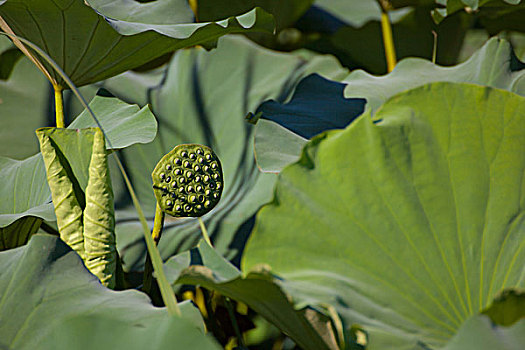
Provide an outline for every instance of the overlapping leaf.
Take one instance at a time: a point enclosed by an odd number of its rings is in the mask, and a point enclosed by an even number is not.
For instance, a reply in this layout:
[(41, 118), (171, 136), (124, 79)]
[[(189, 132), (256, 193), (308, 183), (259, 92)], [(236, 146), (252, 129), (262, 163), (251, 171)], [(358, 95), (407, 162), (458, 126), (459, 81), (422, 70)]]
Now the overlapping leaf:
[(131, 349), (138, 349), (138, 345), (147, 343), (149, 347), (175, 341), (179, 344), (195, 344), (200, 349), (220, 349), (217, 345), (203, 333), (203, 323), (198, 310), (189, 303), (180, 303), (183, 318), (170, 317), (164, 308), (153, 307), (146, 296), (136, 291), (115, 292), (101, 286), (97, 279), (86, 270), (80, 258), (57, 237), (36, 234), (26, 246), (0, 253), (0, 325), (0, 348), (21, 349), (87, 349), (88, 344), (91, 349), (96, 339), (97, 346), (103, 349), (113, 349), (115, 344), (129, 344)]
[[(517, 70), (521, 65), (516, 59), (508, 42), (502, 39), (492, 38), (465, 63), (451, 67), (442, 67), (425, 60), (412, 58), (402, 60), (393, 72), (384, 76), (373, 76), (361, 70), (352, 72), (344, 81), (348, 84), (345, 90), (345, 97), (365, 98), (368, 106), (373, 112), (389, 98), (397, 93), (428, 83), (440, 81), (465, 82), (500, 88), (515, 92), (521, 95), (525, 95), (525, 69)], [(256, 132), (255, 150), (259, 167), (264, 171), (273, 172), (278, 172), (298, 159), (305, 140), (295, 133), (267, 122), (259, 122)], [(346, 100), (338, 97), (338, 93), (328, 91), (331, 90), (337, 91), (339, 82), (324, 81), (328, 87), (312, 96), (306, 101), (302, 98), (297, 100), (295, 104), (296, 109), (288, 108), (286, 104), (280, 106), (273, 104), (271, 114), (286, 119), (294, 120), (302, 118), (304, 113), (313, 118), (317, 113), (308, 104), (314, 104), (330, 118), (335, 110), (341, 111)], [(358, 115), (347, 112), (349, 117), (354, 117)], [(265, 103), (257, 109), (264, 110)], [(319, 120), (319, 128), (323, 127), (323, 123)]]
[(465, 320), (483, 310), (501, 289), (524, 286), (522, 267), (525, 263), (525, 224), (523, 176), (525, 172), (525, 159), (522, 151), (525, 147), (525, 98), (510, 92), (467, 84), (435, 83), (402, 93), (388, 101), (375, 115), (379, 123), (374, 124), (368, 112), (343, 131), (333, 131), (313, 139), (306, 148), (299, 162), (286, 168), (280, 175), (274, 201), (259, 212), (255, 229), (245, 251), (243, 267), (245, 271), (260, 263), (268, 263), (274, 272), (283, 277), (285, 286), (292, 295), (311, 303), (328, 303), (335, 306), (348, 325), (361, 324), (370, 335), (368, 349), (386, 348), (411, 349), (417, 346), (435, 348), (442, 346), (454, 335)]
[[(188, 16), (188, 4), (182, 0), (169, 2), (178, 8), (182, 8), (186, 15), (173, 18), (182, 21), (166, 24), (167, 18), (158, 25), (152, 18), (164, 12), (164, 7), (153, 5), (153, 10), (144, 15), (130, 16), (130, 12), (117, 8), (109, 13), (118, 17), (110, 18), (100, 15), (81, 0), (2, 0), (0, 4), (0, 15), (16, 34), (31, 41), (48, 53), (77, 86), (89, 84), (115, 75), (148, 62), (166, 53), (182, 48), (210, 42), (225, 34), (255, 30), (273, 31), (273, 21), (270, 15), (259, 9), (255, 9), (241, 16), (231, 18), (215, 23), (190, 23)], [(61, 78), (48, 64), (43, 62), (56, 84), (68, 88)], [(95, 6), (103, 8), (105, 1), (94, 1)], [(140, 8), (149, 6), (126, 3)], [(127, 21), (123, 19), (133, 20), (138, 22)], [(170, 13), (176, 12), (175, 8)]]
[(518, 71), (513, 71), (513, 53), (510, 44), (502, 39), (492, 38), (466, 62), (453, 67), (441, 67), (423, 59), (409, 58), (401, 61), (392, 73), (382, 76), (373, 76), (361, 70), (352, 72), (344, 81), (347, 85), (345, 92), (345, 97), (360, 97), (367, 99), (367, 105), (375, 111), (388, 99), (398, 93), (432, 82), (442, 81), (470, 83), (494, 87), (511, 91), (525, 96), (525, 69)]
[(282, 331), (288, 335), (304, 349), (338, 349), (333, 336), (324, 340), (315, 330), (304, 315), (304, 311), (296, 311), (280, 288), (275, 282), (270, 272), (262, 269), (250, 273), (244, 278), (240, 271), (220, 255), (204, 241), (200, 241), (197, 247), (190, 252), (186, 252), (171, 258), (164, 266), (169, 280), (174, 284), (182, 284), (199, 285), (211, 290), (217, 291), (223, 295), (244, 303), (271, 322)]
[[(217, 207), (203, 218), (216, 248), (230, 259), (239, 254), (252, 227), (252, 216), (261, 205), (270, 199), (274, 175), (259, 174), (253, 156), (253, 126), (245, 122), (245, 115), (266, 99), (273, 98), (281, 101), (285, 99), (298, 79), (313, 72), (318, 72), (332, 78), (341, 78), (345, 71), (332, 57), (314, 57), (307, 61), (294, 54), (280, 54), (260, 48), (242, 37), (228, 37), (221, 40), (218, 48), (211, 52), (195, 49), (177, 53), (170, 64), (164, 84), (149, 91), (150, 102), (159, 122), (159, 133), (154, 142), (148, 145), (132, 147), (124, 151), (124, 157), (134, 185), (144, 207), (152, 216), (155, 205), (150, 175), (158, 160), (178, 143), (200, 143), (211, 147), (221, 159), (225, 179), (224, 191)], [(119, 248), (128, 269), (142, 269), (145, 252), (139, 223), (134, 213), (127, 217), (125, 212), (120, 211), (121, 224), (117, 226)], [(159, 246), (162, 254), (166, 258), (180, 251), (187, 250), (198, 242), (200, 231), (197, 221), (193, 219), (171, 221), (167, 219)], [(109, 88), (113, 94), (119, 95), (119, 84), (114, 82)], [(124, 95), (132, 99), (134, 92), (124, 86)]]

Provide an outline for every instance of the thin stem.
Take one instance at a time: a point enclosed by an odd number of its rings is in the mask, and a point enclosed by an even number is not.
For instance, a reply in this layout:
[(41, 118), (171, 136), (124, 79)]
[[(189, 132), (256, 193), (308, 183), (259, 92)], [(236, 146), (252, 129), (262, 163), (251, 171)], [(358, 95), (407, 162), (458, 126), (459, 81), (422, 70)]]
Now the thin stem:
[(433, 45), (432, 62), (433, 63), (435, 64), (436, 63), (437, 51), (437, 34), (433, 29), (432, 32), (434, 38)]
[(381, 25), (382, 29), (383, 41), (384, 46), (388, 72), (392, 72), (397, 62), (396, 60), (396, 56), (393, 38), (391, 23), (387, 11), (382, 10), (381, 19)]
[[(160, 240), (164, 224), (165, 214), (157, 202), (156, 208), (153, 227), (152, 231), (151, 236), (156, 247)], [(149, 295), (151, 295), (153, 288), (153, 268), (151, 256), (147, 253), (143, 276), (143, 286), (142, 290)]]
[(202, 217), (198, 217), (198, 219), (202, 233), (204, 240), (208, 243), (210, 247), (214, 247), (213, 246), (210, 239), (206, 228), (204, 223), (201, 218)]
[[(143, 211), (129, 178), (116, 151), (112, 152), (130, 195), (140, 221), (148, 250), (152, 257), (152, 265), (157, 273), (157, 277), (162, 298), (167, 308), (169, 314), (181, 316), (180, 308), (178, 306), (176, 297), (168, 281), (163, 269), (163, 262), (152, 238), (149, 232), (149, 228)], [(71, 89), (83, 107), (86, 109), (97, 125), (102, 131), (108, 144), (110, 149), (114, 148), (111, 143), (98, 119), (81, 94), (78, 89), (71, 80), (49, 55), (36, 45), (25, 39), (9, 33), (0, 32), (0, 33), (9, 37), (18, 39), (36, 52), (47, 61), (66, 83)]]
[(63, 106), (63, 102), (62, 87), (58, 85), (53, 85), (54, 91), (55, 101), (55, 105), (56, 127), (59, 128), (64, 128), (65, 126), (64, 117)]
[(243, 337), (236, 319), (234, 311), (231, 302), (230, 298), (225, 297), (225, 301), (226, 307), (233, 326), (235, 332), (238, 339), (238, 346), (241, 348), (245, 348), (244, 338)]

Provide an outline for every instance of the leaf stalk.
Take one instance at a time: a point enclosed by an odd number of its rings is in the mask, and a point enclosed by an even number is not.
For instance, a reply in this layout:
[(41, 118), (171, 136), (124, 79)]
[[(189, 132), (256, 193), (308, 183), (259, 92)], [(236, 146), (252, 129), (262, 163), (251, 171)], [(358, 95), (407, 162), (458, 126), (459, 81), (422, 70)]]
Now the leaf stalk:
[(65, 121), (63, 107), (63, 96), (62, 92), (63, 90), (61, 86), (53, 84), (55, 100), (55, 107), (56, 127), (59, 128), (65, 128)]
[(392, 32), (392, 28), (388, 13), (386, 10), (382, 9), (381, 18), (381, 26), (382, 30), (383, 42), (384, 46), (388, 72), (392, 72), (397, 62), (396, 57), (395, 49)]

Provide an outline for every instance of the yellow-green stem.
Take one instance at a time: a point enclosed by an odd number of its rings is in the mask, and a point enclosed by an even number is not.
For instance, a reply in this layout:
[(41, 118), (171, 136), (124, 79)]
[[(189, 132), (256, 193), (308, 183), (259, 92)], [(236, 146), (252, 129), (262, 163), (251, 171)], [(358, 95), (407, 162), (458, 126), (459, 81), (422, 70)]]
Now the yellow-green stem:
[(64, 117), (63, 106), (63, 102), (62, 87), (58, 85), (54, 85), (55, 104), (56, 126), (58, 128), (64, 128), (65, 126)]
[(433, 45), (432, 59), (432, 63), (436, 64), (437, 52), (437, 34), (433, 29), (432, 33), (434, 38)]
[(158, 203), (157, 202), (154, 220), (154, 224), (152, 232), (152, 237), (156, 245), (158, 245), (159, 240), (160, 240), (164, 223), (165, 214), (162, 210)]
[(202, 220), (200, 216), (198, 219), (202, 233), (204, 240), (208, 243), (210, 247), (214, 247), (213, 246), (210, 239), (206, 228), (203, 221)]
[[(164, 223), (165, 215), (157, 202), (156, 208), (153, 227), (152, 231), (151, 236), (156, 246), (160, 240)], [(147, 253), (143, 276), (143, 291), (148, 294), (152, 293), (153, 287), (153, 272), (154, 270), (150, 254)]]
[(384, 46), (388, 72), (391, 72), (394, 68), (397, 62), (392, 32), (392, 28), (388, 14), (386, 11), (382, 11), (381, 18), (381, 23), (383, 39)]

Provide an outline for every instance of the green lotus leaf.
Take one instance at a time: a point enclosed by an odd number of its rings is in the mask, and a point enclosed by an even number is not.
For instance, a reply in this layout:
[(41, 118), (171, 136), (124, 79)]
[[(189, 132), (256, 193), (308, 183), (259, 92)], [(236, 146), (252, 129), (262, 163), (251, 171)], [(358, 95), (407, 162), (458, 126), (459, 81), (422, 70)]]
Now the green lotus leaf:
[[(168, 280), (173, 284), (180, 284), (199, 285), (210, 290), (216, 291), (223, 295), (244, 303), (292, 338), (304, 350), (338, 349), (334, 338), (329, 336), (324, 340), (314, 329), (302, 312), (295, 310), (288, 300), (286, 296), (275, 282), (270, 272), (263, 269), (258, 269), (249, 273), (244, 277), (238, 269), (220, 255), (204, 241), (200, 241), (197, 247), (190, 252), (186, 252), (171, 258), (164, 265)], [(198, 256), (200, 263), (190, 266), (191, 261)]]
[[(205, 23), (190, 23), (188, 16), (177, 16), (171, 20), (183, 21), (157, 24), (150, 19), (165, 10), (163, 6), (157, 6), (148, 14), (131, 17), (124, 6), (121, 11), (111, 12), (114, 18), (105, 17), (96, 12), (82, 0), (2, 0), (0, 4), (0, 15), (16, 34), (32, 42), (44, 50), (64, 71), (77, 87), (102, 80), (146, 63), (169, 52), (179, 49), (213, 41), (223, 34), (251, 31), (273, 31), (273, 17), (260, 9), (255, 9), (241, 16), (229, 18), (219, 22)], [(43, 62), (55, 83), (64, 88), (68, 88), (61, 78), (47, 63)], [(169, 2), (187, 13), (187, 3), (183, 0), (176, 0)], [(93, 1), (97, 7), (103, 7), (106, 1)], [(131, 22), (124, 19), (139, 20), (144, 22)]]
[(348, 326), (361, 325), (369, 335), (368, 349), (412, 349), (418, 344), (424, 348), (438, 348), (445, 345), (468, 318), (484, 310), (502, 289), (524, 287), (523, 268), (525, 261), (525, 223), (523, 175), (525, 171), (525, 159), (522, 151), (525, 147), (525, 98), (507, 91), (469, 84), (433, 83), (404, 93), (392, 98), (379, 109), (372, 120), (370, 112), (364, 114), (343, 131), (332, 131), (315, 138), (307, 145), (299, 162), (283, 169), (276, 185), (274, 201), (261, 210), (244, 254), (243, 272), (260, 263), (270, 264), (273, 272), (282, 277), (285, 290), (295, 298), (314, 304), (327, 303), (335, 307)]
[[(285, 54), (263, 49), (244, 38), (231, 36), (220, 39), (217, 49), (210, 52), (197, 48), (176, 53), (169, 66), (163, 83), (159, 86), (142, 85), (149, 95), (149, 102), (158, 119), (159, 131), (155, 140), (147, 145), (136, 145), (122, 151), (123, 158), (142, 205), (151, 219), (157, 203), (153, 191), (151, 173), (160, 159), (178, 144), (195, 143), (206, 145), (213, 149), (221, 161), (224, 178), (224, 188), (219, 204), (211, 211), (202, 217), (215, 247), (229, 259), (239, 256), (253, 223), (252, 218), (261, 205), (270, 200), (275, 178), (274, 174), (261, 174), (257, 169), (253, 154), (253, 126), (245, 121), (246, 112), (252, 111), (263, 101), (270, 98), (282, 101), (288, 96), (299, 79), (313, 72), (318, 72), (329, 78), (341, 78), (346, 72), (333, 57), (315, 56), (307, 60), (296, 54)], [(127, 270), (138, 270), (144, 267), (145, 248), (140, 224), (133, 209), (124, 209), (117, 211), (117, 241)], [(178, 252), (187, 250), (196, 245), (201, 236), (199, 225), (196, 219), (171, 220), (167, 217), (159, 245), (162, 256), (166, 259)], [(135, 95), (141, 98), (147, 94), (128, 87), (129, 80), (137, 82), (143, 77), (147, 83), (149, 74), (132, 73), (113, 78), (106, 87), (114, 95), (133, 100)]]
[(129, 349), (138, 349), (137, 345), (144, 344), (156, 348), (155, 344), (164, 344), (177, 338), (176, 344), (196, 343), (199, 349), (221, 349), (204, 334), (204, 326), (199, 312), (190, 302), (179, 303), (183, 317), (170, 317), (165, 308), (153, 307), (145, 294), (135, 291), (116, 292), (101, 286), (99, 282), (84, 266), (80, 257), (57, 237), (37, 234), (30, 241), (26, 246), (0, 253), (0, 301), (0, 348), (15, 349), (92, 349), (95, 339), (101, 348), (116, 348), (113, 344), (130, 344)]
[(367, 105), (374, 111), (391, 97), (401, 92), (429, 83), (441, 81), (473, 83), (507, 90), (525, 96), (525, 69), (513, 72), (513, 53), (509, 42), (502, 39), (492, 38), (464, 63), (451, 67), (441, 67), (426, 60), (415, 58), (410, 58), (400, 61), (392, 73), (382, 76), (373, 76), (361, 70), (352, 72), (344, 81), (347, 85), (345, 92), (345, 97), (359, 97), (367, 99)]

